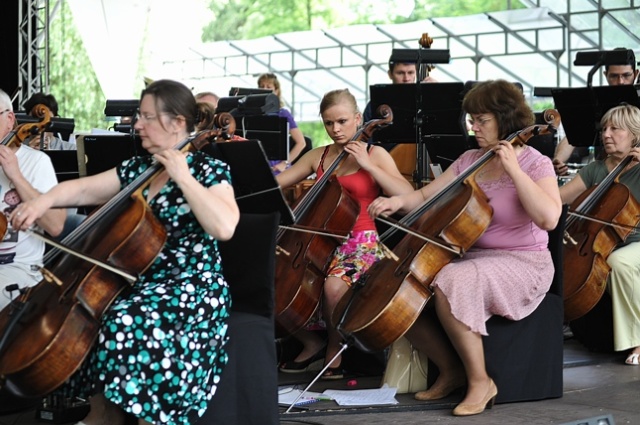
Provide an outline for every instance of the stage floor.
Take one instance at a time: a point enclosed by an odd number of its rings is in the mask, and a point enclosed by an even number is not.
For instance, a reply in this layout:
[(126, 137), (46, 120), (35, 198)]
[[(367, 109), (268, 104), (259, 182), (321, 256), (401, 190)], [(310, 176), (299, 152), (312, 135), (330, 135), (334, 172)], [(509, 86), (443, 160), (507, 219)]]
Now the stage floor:
[[(488, 425), (539, 424), (587, 425), (640, 424), (640, 367), (625, 365), (623, 355), (591, 353), (574, 340), (565, 340), (564, 359), (564, 390), (561, 398), (531, 402), (500, 404), (478, 416), (459, 418), (451, 416), (451, 410), (462, 397), (462, 391), (438, 402), (418, 402), (409, 394), (397, 394), (398, 404), (387, 406), (340, 407), (333, 401), (321, 401), (285, 414), (283, 407), (280, 417), (281, 425), (305, 424), (320, 425), (343, 425), (364, 424), (369, 425), (446, 423)], [(325, 389), (363, 389), (380, 387), (381, 376), (348, 376), (341, 380), (327, 382), (319, 381), (310, 389), (321, 393)], [(46, 423), (35, 419), (35, 411), (28, 410), (18, 413), (0, 416), (0, 425), (33, 425)], [(313, 373), (301, 374), (279, 374), (280, 385), (298, 385), (304, 388), (314, 377)], [(347, 386), (347, 382), (354, 379), (358, 382), (356, 386)], [(606, 417), (610, 422), (596, 422)]]

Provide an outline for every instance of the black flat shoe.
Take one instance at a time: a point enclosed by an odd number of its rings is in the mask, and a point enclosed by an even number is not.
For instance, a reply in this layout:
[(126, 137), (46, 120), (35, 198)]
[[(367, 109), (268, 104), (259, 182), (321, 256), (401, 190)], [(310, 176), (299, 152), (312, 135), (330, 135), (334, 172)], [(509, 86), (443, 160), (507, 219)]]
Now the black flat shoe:
[(279, 370), (284, 373), (302, 373), (310, 371), (319, 371), (322, 367), (325, 351), (326, 345), (321, 348), (321, 349), (308, 359), (301, 361), (297, 362), (292, 360), (281, 364)]

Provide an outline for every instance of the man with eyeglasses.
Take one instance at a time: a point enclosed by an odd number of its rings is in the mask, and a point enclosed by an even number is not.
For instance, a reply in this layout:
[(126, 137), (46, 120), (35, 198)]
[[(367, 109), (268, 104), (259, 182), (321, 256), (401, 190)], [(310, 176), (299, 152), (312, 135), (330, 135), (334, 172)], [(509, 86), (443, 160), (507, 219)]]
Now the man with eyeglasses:
[[(632, 85), (636, 80), (640, 70), (636, 69), (636, 61), (635, 54), (632, 53), (628, 63), (612, 65), (606, 65), (603, 73), (609, 85), (613, 86), (620, 85)], [(568, 167), (565, 162), (567, 162), (574, 152), (575, 147), (569, 144), (568, 140), (565, 136), (559, 143), (556, 149), (553, 161), (554, 167), (557, 175), (564, 175), (568, 174)], [(625, 48), (617, 48), (613, 50), (629, 50)], [(579, 162), (580, 158), (575, 160)]]
[[(16, 128), (16, 119), (10, 97), (0, 89), (0, 138), (3, 142), (0, 147), (0, 231), (12, 213), (20, 214), (20, 205), (25, 201), (33, 199), (57, 184), (55, 172), (51, 161), (47, 155), (26, 145), (13, 142), (10, 133)], [(6, 307), (12, 299), (18, 295), (17, 291), (10, 292), (6, 287), (16, 284), (20, 288), (38, 283), (42, 278), (40, 271), (45, 246), (43, 241), (35, 237), (30, 232), (16, 231), (8, 227), (6, 232), (0, 235), (0, 309)], [(63, 228), (66, 215), (65, 209), (52, 209), (37, 221), (37, 231), (43, 230), (53, 236), (59, 235)]]

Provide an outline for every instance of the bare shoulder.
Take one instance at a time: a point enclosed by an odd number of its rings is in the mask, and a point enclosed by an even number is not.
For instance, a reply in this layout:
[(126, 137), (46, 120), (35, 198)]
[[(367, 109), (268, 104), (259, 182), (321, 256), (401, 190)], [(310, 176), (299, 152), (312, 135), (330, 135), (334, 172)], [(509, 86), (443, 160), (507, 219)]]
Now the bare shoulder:
[(374, 160), (378, 159), (385, 160), (389, 159), (393, 160), (389, 152), (384, 148), (380, 146), (375, 145), (371, 145), (370, 151), (370, 155)]

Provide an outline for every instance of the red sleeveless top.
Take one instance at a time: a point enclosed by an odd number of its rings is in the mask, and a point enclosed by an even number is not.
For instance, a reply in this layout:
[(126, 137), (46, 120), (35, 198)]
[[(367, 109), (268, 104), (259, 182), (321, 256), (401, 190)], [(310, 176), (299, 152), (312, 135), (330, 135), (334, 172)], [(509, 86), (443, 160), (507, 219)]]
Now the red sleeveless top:
[[(337, 177), (338, 181), (342, 187), (358, 201), (360, 205), (360, 212), (352, 231), (353, 232), (376, 230), (375, 222), (368, 213), (367, 209), (371, 202), (379, 196), (380, 192), (380, 187), (369, 173), (363, 169), (359, 169), (354, 173)], [(326, 146), (317, 170), (317, 178), (321, 178), (324, 173), (323, 163), (328, 151), (329, 146)]]

